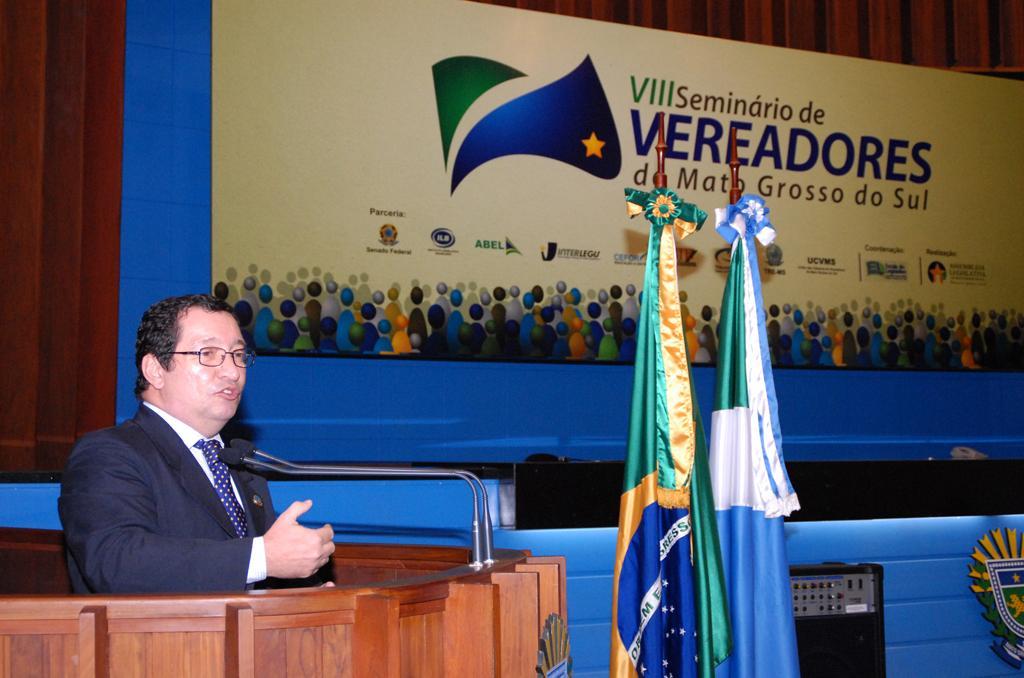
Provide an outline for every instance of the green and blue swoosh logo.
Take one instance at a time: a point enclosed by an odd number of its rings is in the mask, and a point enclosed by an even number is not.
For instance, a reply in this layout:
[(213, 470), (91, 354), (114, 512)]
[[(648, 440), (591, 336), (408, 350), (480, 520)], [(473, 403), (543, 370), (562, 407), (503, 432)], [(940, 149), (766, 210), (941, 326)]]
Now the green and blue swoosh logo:
[[(501, 105), (486, 115), (469, 131), (450, 164), (452, 193), (471, 172), (491, 160), (512, 155), (533, 155), (561, 161), (602, 179), (611, 179), (618, 176), (621, 166), (621, 150), (613, 117), (605, 94), (591, 59), (588, 55), (572, 72), (553, 82)], [(445, 166), (449, 166), (452, 152), (451, 143), (459, 123), (472, 104), (491, 88), (514, 78), (525, 77), (524, 73), (499, 62), (479, 57), (459, 56), (443, 60), (432, 66)]]

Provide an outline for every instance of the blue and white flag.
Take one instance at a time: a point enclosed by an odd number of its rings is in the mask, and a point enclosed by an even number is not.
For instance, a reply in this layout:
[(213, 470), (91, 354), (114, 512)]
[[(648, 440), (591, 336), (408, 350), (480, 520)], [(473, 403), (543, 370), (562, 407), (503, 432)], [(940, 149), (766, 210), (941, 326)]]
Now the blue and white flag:
[(716, 211), (716, 231), (732, 245), (731, 263), (721, 309), (716, 391), (710, 437), (710, 468), (733, 632), (733, 654), (716, 671), (717, 678), (772, 678), (799, 677), (799, 668), (782, 518), (800, 507), (784, 466), (776, 398), (769, 355), (755, 239), (768, 246), (776, 236), (762, 198), (746, 194), (734, 205)]

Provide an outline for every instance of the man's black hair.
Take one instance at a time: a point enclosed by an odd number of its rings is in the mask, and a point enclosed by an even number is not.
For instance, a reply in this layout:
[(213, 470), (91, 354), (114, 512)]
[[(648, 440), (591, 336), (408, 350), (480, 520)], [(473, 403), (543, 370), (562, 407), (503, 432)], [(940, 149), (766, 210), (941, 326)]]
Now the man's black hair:
[(165, 369), (169, 369), (172, 356), (180, 336), (179, 320), (192, 308), (198, 308), (207, 312), (225, 312), (233, 315), (233, 308), (224, 301), (207, 294), (197, 294), (166, 298), (150, 306), (143, 315), (137, 333), (135, 359), (137, 377), (134, 391), (137, 398), (148, 388), (149, 384), (142, 372), (142, 359), (149, 354), (153, 354)]

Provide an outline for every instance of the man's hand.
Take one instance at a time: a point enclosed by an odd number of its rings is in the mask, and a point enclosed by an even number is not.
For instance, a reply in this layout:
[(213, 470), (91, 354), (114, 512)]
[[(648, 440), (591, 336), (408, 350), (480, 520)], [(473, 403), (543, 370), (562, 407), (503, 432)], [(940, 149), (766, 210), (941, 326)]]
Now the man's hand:
[(311, 499), (300, 502), (293, 502), (277, 519), (264, 536), (264, 542), (268, 577), (291, 579), (308, 577), (325, 564), (334, 550), (332, 526), (326, 524), (315, 530), (303, 527), (296, 522), (300, 516), (308, 511), (312, 505)]

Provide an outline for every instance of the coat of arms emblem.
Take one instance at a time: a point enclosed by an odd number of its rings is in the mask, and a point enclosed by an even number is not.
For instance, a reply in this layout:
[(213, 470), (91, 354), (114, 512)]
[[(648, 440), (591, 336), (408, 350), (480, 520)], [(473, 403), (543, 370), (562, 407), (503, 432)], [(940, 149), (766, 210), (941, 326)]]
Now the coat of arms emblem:
[(993, 625), (993, 635), (1001, 638), (992, 644), (992, 651), (1014, 669), (1020, 669), (1024, 660), (1024, 556), (1016, 529), (996, 529), (982, 537), (974, 550), (969, 568), (969, 576), (972, 580), (971, 589), (985, 609), (982, 616)]

